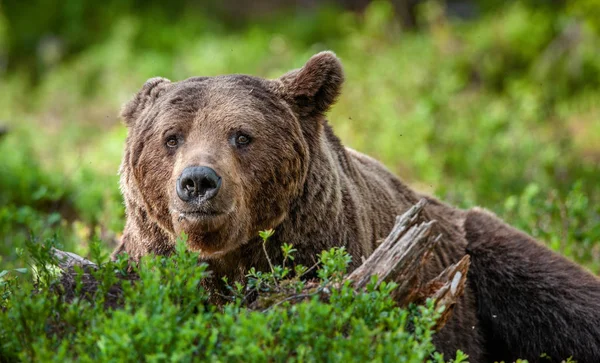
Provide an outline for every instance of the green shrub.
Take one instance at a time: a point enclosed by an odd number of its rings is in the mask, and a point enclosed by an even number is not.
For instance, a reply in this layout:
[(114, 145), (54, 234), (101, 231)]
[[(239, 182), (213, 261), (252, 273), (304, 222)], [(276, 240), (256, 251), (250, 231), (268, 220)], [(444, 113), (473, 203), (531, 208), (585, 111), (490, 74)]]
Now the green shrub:
[[(32, 283), (20, 275), (24, 270), (3, 272), (0, 282), (4, 312), (0, 313), (0, 356), (6, 360), (79, 361), (190, 361), (194, 360), (231, 361), (397, 361), (405, 362), (444, 361), (443, 357), (434, 351), (431, 330), (439, 316), (431, 304), (398, 309), (389, 294), (397, 285), (384, 283), (375, 288), (374, 282), (364, 293), (355, 293), (348, 283), (332, 289), (328, 303), (320, 301), (317, 294), (304, 302), (292, 305), (285, 301), (264, 311), (253, 311), (246, 308), (239, 298), (219, 309), (208, 303), (209, 292), (200, 287), (200, 282), (208, 276), (205, 264), (198, 264), (198, 254), (187, 253), (184, 241), (179, 241), (176, 254), (170, 257), (146, 257), (137, 265), (131, 265), (138, 279), (118, 279), (127, 263), (126, 257), (114, 262), (107, 262), (100, 249), (94, 248), (94, 255), (101, 261), (99, 269), (88, 271), (98, 284), (91, 290), (82, 269), (73, 275), (74, 289), (65, 293), (65, 288), (55, 266), (57, 262), (49, 253), (54, 244), (51, 239), (41, 243), (29, 243), (27, 250), (29, 269), (34, 272)], [(322, 285), (345, 271), (349, 256), (342, 250), (334, 250), (320, 255)], [(455, 362), (463, 361), (464, 355), (459, 352)], [(113, 294), (121, 294), (116, 300)]]

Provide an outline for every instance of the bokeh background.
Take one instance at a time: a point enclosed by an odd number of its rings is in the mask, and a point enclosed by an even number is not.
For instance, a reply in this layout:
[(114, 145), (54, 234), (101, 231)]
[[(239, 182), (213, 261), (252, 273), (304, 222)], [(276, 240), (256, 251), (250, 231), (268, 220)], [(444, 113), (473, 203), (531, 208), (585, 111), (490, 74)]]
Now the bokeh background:
[(160, 75), (176, 81), (190, 76), (244, 73), (274, 78), (303, 64), (312, 54), (329, 48), (343, 60), (347, 78), (341, 98), (328, 117), (345, 144), (376, 157), (416, 189), (433, 194), (460, 207), (483, 206), (598, 274), (600, 267), (600, 0), (557, 1), (343, 0), (332, 1), (302, 0), (211, 1), (67, 0), (1, 0), (0, 11), (0, 269), (19, 267), (18, 257), (25, 240), (55, 239), (65, 249), (86, 255), (89, 241), (101, 240), (108, 251), (114, 247), (124, 223), (124, 209), (118, 187), (118, 169), (126, 132), (118, 117), (120, 107), (151, 77)]

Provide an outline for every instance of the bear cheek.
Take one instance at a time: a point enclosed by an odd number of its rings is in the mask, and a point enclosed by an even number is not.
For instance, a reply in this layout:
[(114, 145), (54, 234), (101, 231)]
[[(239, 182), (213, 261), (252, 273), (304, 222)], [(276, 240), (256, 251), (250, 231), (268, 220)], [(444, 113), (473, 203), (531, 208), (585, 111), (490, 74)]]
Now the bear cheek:
[[(170, 206), (170, 197), (168, 191), (171, 187), (170, 178), (171, 180), (170, 169), (166, 162), (162, 161), (158, 155), (149, 155), (140, 160), (139, 166), (136, 170), (135, 176), (138, 181), (140, 188), (140, 193), (144, 201), (145, 208), (150, 216), (154, 219), (160, 227), (168, 232), (173, 233), (174, 231), (169, 204)], [(149, 163), (149, 159), (155, 160)], [(153, 201), (148, 204), (147, 201)], [(157, 163), (156, 160), (161, 160)]]
[(249, 233), (251, 237), (257, 236), (259, 231), (262, 230), (276, 227), (284, 220), (287, 215), (288, 207), (296, 191), (294, 187), (288, 183), (289, 176), (283, 176), (290, 170), (283, 171), (279, 168), (258, 171), (256, 175), (268, 176), (270, 178), (263, 180), (255, 179), (253, 183), (248, 183), (253, 186), (245, 190), (245, 200), (250, 202), (246, 204), (247, 210), (246, 215), (250, 217), (248, 221)]

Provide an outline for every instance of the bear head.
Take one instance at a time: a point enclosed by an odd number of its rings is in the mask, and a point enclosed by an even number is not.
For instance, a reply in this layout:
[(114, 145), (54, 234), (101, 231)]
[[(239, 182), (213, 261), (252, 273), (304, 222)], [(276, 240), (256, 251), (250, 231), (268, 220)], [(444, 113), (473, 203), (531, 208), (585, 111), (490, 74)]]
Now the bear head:
[[(202, 257), (210, 259), (239, 248), (262, 230), (275, 227), (285, 219), (293, 202), (303, 192), (312, 149), (318, 146), (324, 123), (324, 114), (335, 101), (343, 82), (343, 71), (339, 60), (331, 51), (315, 54), (302, 68), (288, 72), (276, 80), (242, 75), (191, 78), (178, 82), (172, 82), (164, 78), (150, 78), (130, 102), (123, 107), (121, 115), (128, 128), (126, 147), (120, 168), (121, 186), (129, 218), (135, 213), (142, 224), (136, 228), (160, 230), (164, 240), (159, 242), (172, 246), (181, 232), (186, 232), (189, 251), (200, 251)], [(153, 241), (143, 241), (151, 246)]]

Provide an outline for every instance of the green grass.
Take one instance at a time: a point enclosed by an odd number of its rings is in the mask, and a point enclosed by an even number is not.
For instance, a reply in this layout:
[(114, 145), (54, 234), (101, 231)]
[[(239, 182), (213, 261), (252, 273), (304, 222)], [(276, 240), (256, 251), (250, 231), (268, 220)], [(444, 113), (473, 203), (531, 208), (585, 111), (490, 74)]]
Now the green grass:
[[(469, 22), (443, 17), (436, 2), (426, 2), (419, 13), (425, 27), (417, 32), (400, 32), (389, 15), (389, 4), (377, 1), (361, 16), (325, 8), (315, 16), (291, 15), (258, 21), (232, 31), (186, 15), (176, 23), (159, 20), (151, 27), (147, 18), (126, 15), (115, 17), (101, 39), (64, 60), (47, 66), (34, 86), (27, 71), (21, 68), (3, 75), (0, 81), (0, 119), (10, 132), (0, 140), (0, 270), (24, 267), (22, 253), (26, 243), (51, 239), (68, 250), (87, 256), (94, 240), (108, 254), (125, 221), (117, 174), (126, 132), (117, 115), (120, 107), (149, 78), (158, 75), (177, 80), (192, 76), (244, 73), (273, 78), (301, 65), (313, 54), (326, 48), (335, 51), (345, 65), (346, 79), (342, 95), (328, 117), (345, 144), (377, 158), (416, 189), (434, 194), (460, 207), (483, 206), (594, 272), (600, 273), (600, 104), (600, 27), (586, 7), (594, 8), (592, 0), (558, 11), (512, 3)], [(272, 318), (240, 315), (239, 319), (256, 326)], [(40, 338), (35, 344), (47, 353), (58, 347)], [(579, 28), (577, 41), (562, 42), (574, 25)], [(151, 319), (146, 311), (144, 316), (131, 315), (125, 325)], [(100, 337), (108, 326), (102, 326), (91, 336)], [(103, 325), (119, 322), (103, 315)], [(0, 16), (0, 51), (2, 47), (2, 20)], [(207, 324), (200, 320), (189, 324)]]

